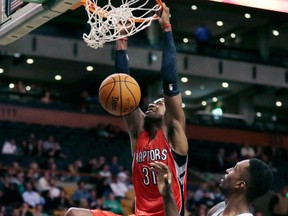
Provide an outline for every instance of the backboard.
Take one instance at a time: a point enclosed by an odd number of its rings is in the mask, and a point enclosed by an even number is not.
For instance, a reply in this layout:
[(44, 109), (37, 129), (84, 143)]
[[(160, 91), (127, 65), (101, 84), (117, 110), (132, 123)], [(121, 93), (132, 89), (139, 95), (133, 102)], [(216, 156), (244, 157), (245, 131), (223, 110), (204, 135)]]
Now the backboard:
[(74, 5), (80, 1), (78, 0), (32, 0), (28, 1), (18, 0), (0, 0), (0, 45), (6, 45), (13, 42), (27, 34), (48, 21), (60, 15), (70, 9)]

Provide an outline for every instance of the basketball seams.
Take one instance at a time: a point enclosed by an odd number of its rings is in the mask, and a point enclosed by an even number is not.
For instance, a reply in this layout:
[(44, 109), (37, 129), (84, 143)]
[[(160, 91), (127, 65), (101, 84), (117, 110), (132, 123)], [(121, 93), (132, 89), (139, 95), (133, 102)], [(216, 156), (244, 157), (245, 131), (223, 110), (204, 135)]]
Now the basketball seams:
[(106, 108), (109, 101), (110, 96), (115, 88), (116, 84), (115, 80), (112, 76), (111, 78), (115, 81), (110, 83), (111, 85), (113, 83), (114, 84), (112, 89), (111, 87), (111, 89), (106, 99), (105, 106)]
[[(134, 95), (127, 84), (128, 83), (130, 82), (127, 82), (126, 84), (126, 79), (130, 77), (125, 77), (124, 80), (124, 85), (125, 85), (127, 89), (130, 93), (131, 94), (134, 101), (134, 105), (136, 108), (136, 100)], [(134, 85), (136, 84), (134, 83), (133, 83)]]
[[(100, 91), (105, 87), (111, 84), (114, 84), (123, 82), (123, 80), (118, 81), (114, 80), (116, 81), (112, 81), (108, 83), (104, 83), (106, 84), (102, 86), (100, 86), (99, 91)], [(138, 87), (140, 86), (131, 81), (126, 81), (126, 83), (128, 83), (137, 87)]]
[(121, 74), (118, 75), (119, 79), (119, 90), (120, 94), (119, 92), (121, 98), (120, 99), (120, 115), (122, 115), (122, 81), (120, 75)]

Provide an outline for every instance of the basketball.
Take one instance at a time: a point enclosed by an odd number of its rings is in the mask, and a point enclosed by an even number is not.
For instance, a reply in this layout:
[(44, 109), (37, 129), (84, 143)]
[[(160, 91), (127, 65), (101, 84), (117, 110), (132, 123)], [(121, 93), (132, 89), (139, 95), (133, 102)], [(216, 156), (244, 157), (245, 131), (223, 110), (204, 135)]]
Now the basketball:
[(139, 86), (136, 80), (127, 74), (121, 73), (116, 73), (107, 77), (101, 84), (99, 90), (99, 101), (102, 107), (109, 113), (116, 116), (124, 116), (130, 113), (135, 110), (138, 106), (141, 98), (141, 91)]

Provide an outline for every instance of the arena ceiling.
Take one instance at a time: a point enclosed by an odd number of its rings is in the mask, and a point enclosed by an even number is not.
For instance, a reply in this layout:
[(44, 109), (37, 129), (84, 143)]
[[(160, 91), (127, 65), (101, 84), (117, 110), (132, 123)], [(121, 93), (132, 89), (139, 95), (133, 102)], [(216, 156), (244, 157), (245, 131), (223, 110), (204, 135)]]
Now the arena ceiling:
[[(195, 47), (196, 41), (194, 35), (195, 30), (201, 25), (205, 25), (210, 30), (212, 37), (210, 41), (213, 45), (236, 49), (246, 49), (250, 51), (262, 54), (266, 56), (274, 52), (279, 52), (287, 54), (288, 46), (287, 37), (288, 39), (288, 15), (284, 13), (277, 13), (271, 11), (218, 3), (205, 0), (167, 0), (166, 3), (170, 8), (172, 14), (171, 19), (175, 39), (178, 43), (188, 47)], [(288, 107), (288, 93), (287, 88), (279, 87), (271, 85), (258, 85), (236, 81), (230, 82), (229, 88), (223, 89), (222, 84), (225, 80), (195, 76), (187, 77), (191, 82), (181, 84), (181, 88), (191, 90), (192, 94), (188, 95), (183, 94), (184, 99), (187, 103), (187, 107), (197, 112), (202, 109), (202, 101), (212, 102), (214, 96), (219, 100), (225, 100), (225, 98), (236, 98), (240, 95), (248, 92), (255, 100), (252, 102), (255, 107), (255, 113), (259, 111), (265, 114), (271, 121), (275, 121), (275, 117), (283, 122), (287, 123), (286, 110)], [(61, 73), (65, 74), (65, 85), (73, 86), (74, 90), (93, 86), (103, 80), (103, 76), (93, 76), (81, 73), (73, 72), (85, 65), (80, 62), (74, 62), (53, 58), (46, 59), (46, 58), (34, 56), (40, 64), (29, 65), (29, 73), (26, 65), (16, 64), (13, 56), (6, 57), (4, 52), (0, 66), (2, 67), (17, 68), (15, 73), (1, 74), (2, 80), (6, 81), (11, 80), (21, 79), (29, 83), (29, 80), (57, 85), (56, 81), (41, 72), (48, 71), (52, 73)], [(90, 31), (87, 27), (87, 16), (83, 7), (73, 11), (69, 11), (50, 21), (32, 33), (43, 33), (58, 37), (77, 38), (81, 39), (83, 33)], [(136, 38), (147, 40), (148, 34), (147, 29), (135, 35)], [(147, 71), (146, 76), (140, 76), (141, 82), (146, 83), (150, 82), (151, 76), (155, 79), (154, 75), (149, 76)], [(111, 67), (107, 68), (100, 64), (98, 70), (103, 71), (112, 70)], [(274, 102), (282, 100), (282, 107), (277, 107)], [(217, 26), (217, 21), (222, 21), (222, 26)], [(250, 19), (245, 18), (245, 14), (250, 14)], [(183, 39), (188, 39), (188, 43), (184, 44)], [(220, 41), (221, 38), (225, 40), (222, 44)], [(236, 36), (230, 37), (233, 32)]]

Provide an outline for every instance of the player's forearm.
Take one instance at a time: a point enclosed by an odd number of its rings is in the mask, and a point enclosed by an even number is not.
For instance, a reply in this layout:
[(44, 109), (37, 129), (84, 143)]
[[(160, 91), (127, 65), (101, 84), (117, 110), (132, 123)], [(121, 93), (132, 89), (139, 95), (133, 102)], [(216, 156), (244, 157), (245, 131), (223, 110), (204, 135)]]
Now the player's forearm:
[(178, 77), (177, 68), (176, 53), (176, 49), (171, 29), (171, 26), (169, 26), (163, 29), (163, 45), (162, 62), (161, 73), (163, 84), (163, 90), (165, 95), (170, 96), (174, 96), (179, 94), (180, 92), (178, 86)]
[(164, 208), (164, 212), (165, 216), (179, 216), (179, 215), (176, 203), (173, 195), (171, 191), (170, 193), (169, 193), (165, 195), (163, 195)]
[(116, 41), (115, 52), (115, 72), (118, 73), (125, 73), (130, 74), (129, 65), (129, 61), (127, 51), (127, 43), (128, 43), (126, 39), (121, 39)]
[(128, 39), (127, 37), (125, 38), (119, 39), (116, 41), (115, 50), (127, 50), (128, 44)]

